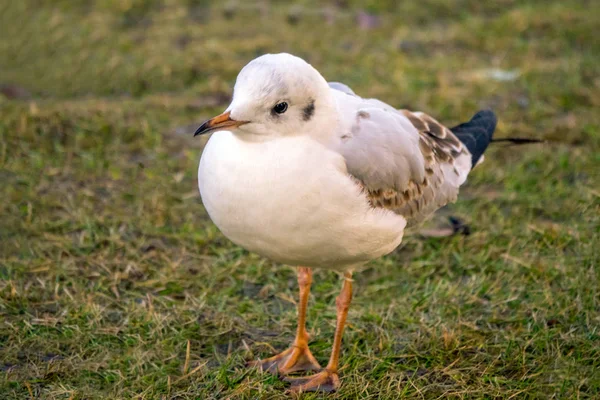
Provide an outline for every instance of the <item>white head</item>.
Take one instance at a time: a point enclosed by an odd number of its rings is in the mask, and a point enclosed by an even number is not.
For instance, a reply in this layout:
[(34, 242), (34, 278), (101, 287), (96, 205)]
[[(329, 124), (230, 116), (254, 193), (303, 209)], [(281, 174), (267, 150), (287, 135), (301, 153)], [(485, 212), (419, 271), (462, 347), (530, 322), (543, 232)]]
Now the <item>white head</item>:
[(196, 131), (196, 135), (217, 130), (229, 130), (235, 133), (268, 136), (282, 136), (299, 134), (305, 132), (314, 132), (313, 128), (335, 116), (333, 111), (334, 103), (328, 84), (318, 71), (302, 59), (286, 53), (264, 55), (253, 60), (242, 69), (237, 78), (231, 103), (224, 113), (207, 121)]

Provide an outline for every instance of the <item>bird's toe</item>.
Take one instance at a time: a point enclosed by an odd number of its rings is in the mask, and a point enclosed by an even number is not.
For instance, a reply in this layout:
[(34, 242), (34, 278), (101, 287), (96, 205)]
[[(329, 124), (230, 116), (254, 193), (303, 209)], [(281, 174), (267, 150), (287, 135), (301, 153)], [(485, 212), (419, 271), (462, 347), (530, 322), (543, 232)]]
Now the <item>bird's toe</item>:
[(293, 346), (279, 354), (264, 360), (259, 360), (253, 361), (248, 364), (251, 367), (257, 367), (262, 371), (266, 371), (275, 374), (284, 375), (296, 372), (309, 371), (318, 371), (322, 369), (318, 362), (311, 353), (309, 347), (301, 347)]
[(322, 371), (313, 375), (302, 377), (288, 377), (284, 378), (284, 381), (291, 383), (290, 391), (295, 392), (312, 392), (316, 391), (323, 392), (335, 392), (340, 386), (340, 382), (338, 374), (327, 370)]

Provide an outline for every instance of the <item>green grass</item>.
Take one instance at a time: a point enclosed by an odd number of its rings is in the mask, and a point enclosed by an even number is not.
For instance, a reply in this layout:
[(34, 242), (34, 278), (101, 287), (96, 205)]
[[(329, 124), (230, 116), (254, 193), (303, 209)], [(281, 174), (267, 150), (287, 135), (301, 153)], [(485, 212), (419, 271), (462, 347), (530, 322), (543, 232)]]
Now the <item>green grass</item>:
[[(328, 398), (471, 398), (600, 398), (600, 42), (598, 38), (598, 1), (500, 1), (448, 0), (344, 2), (333, 25), (323, 22), (306, 0), (298, 21), (289, 23), (290, 2), (274, 2), (267, 14), (248, 7), (227, 18), (227, 7), (198, 0), (58, 1), (23, 0), (0, 3), (0, 84), (7, 95), (0, 99), (0, 398), (95, 399), (113, 398), (164, 399), (222, 399), (287, 398), (284, 384), (274, 377), (244, 368), (245, 361), (286, 348), (295, 332), (295, 269), (273, 263), (232, 245), (210, 222), (197, 193), (196, 170), (203, 142), (189, 137), (198, 123), (226, 107), (237, 71), (252, 58), (266, 52), (290, 51), (311, 61), (328, 79), (346, 82), (360, 95), (378, 97), (394, 105), (427, 111), (449, 125), (466, 119), (480, 107), (493, 107), (500, 117), (497, 135), (547, 138), (547, 145), (491, 148), (449, 212), (470, 223), (472, 235), (427, 240), (410, 234), (399, 249), (355, 276), (355, 295), (344, 340), (341, 371), (343, 388)], [(335, 322), (335, 298), (342, 283), (335, 273), (316, 270), (308, 318), (312, 350), (321, 363), (328, 359)], [(377, 26), (361, 30), (352, 16), (361, 8), (378, 16)], [(519, 71), (515, 81), (496, 81), (485, 76), (490, 68)], [(308, 393), (304, 399), (322, 398)]]

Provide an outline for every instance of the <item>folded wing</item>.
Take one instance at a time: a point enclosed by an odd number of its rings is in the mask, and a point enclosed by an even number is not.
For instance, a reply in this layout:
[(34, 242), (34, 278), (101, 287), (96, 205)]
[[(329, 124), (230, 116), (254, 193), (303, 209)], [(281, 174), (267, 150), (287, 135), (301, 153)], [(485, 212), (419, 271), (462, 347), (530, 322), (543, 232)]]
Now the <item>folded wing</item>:
[(450, 130), (426, 114), (404, 110), (397, 110), (377, 100), (362, 100), (359, 108), (347, 106), (344, 113), (351, 122), (342, 130), (340, 150), (346, 161), (348, 171), (363, 188), (372, 206), (388, 209), (405, 217), (410, 226), (420, 222), (439, 208), (456, 200), (459, 187), (464, 183), (471, 168), (471, 154)]

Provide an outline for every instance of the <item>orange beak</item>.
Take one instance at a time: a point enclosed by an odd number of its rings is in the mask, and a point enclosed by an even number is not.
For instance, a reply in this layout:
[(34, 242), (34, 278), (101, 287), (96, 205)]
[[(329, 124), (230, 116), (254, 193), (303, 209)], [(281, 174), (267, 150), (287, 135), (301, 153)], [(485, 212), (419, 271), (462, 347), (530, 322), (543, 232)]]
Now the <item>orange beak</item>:
[(242, 125), (248, 123), (248, 121), (237, 121), (230, 118), (230, 112), (228, 111), (208, 120), (201, 125), (196, 131), (194, 135), (195, 136), (211, 132), (218, 130), (224, 130), (228, 128), (234, 128)]

